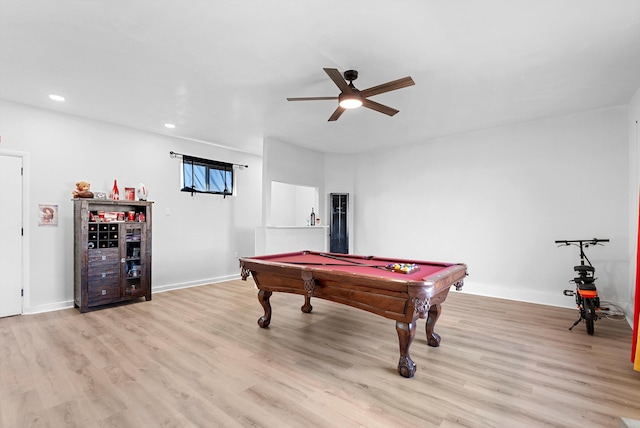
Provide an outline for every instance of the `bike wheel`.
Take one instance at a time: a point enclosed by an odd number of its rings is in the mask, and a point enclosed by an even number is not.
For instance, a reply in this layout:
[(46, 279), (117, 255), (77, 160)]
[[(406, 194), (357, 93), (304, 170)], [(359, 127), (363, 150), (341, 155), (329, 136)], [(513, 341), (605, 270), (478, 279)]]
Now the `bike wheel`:
[(585, 308), (584, 306), (585, 314), (585, 321), (587, 333), (590, 335), (594, 335), (594, 323), (597, 317), (596, 312), (595, 303), (594, 299), (585, 299), (584, 302)]

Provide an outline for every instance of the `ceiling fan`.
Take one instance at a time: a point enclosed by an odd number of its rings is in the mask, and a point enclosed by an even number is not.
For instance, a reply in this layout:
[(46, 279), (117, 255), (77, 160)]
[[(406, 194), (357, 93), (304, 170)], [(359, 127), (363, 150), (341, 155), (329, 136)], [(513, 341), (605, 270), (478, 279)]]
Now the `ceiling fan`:
[(392, 116), (400, 111), (395, 109), (368, 99), (368, 97), (410, 86), (415, 84), (411, 77), (407, 77), (382, 84), (361, 91), (354, 87), (352, 82), (357, 79), (359, 73), (355, 70), (346, 70), (343, 75), (337, 69), (331, 68), (324, 68), (324, 70), (341, 91), (338, 96), (330, 97), (317, 97), (287, 98), (288, 101), (336, 100), (339, 100), (339, 105), (327, 121), (336, 121), (346, 109), (356, 108), (362, 106)]

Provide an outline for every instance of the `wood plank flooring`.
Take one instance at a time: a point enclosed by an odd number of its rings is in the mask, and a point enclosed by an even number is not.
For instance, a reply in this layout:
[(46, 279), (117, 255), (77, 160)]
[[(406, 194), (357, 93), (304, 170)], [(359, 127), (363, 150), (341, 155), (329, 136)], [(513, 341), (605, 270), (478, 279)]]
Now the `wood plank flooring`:
[(83, 314), (74, 309), (0, 319), (0, 427), (496, 427), (618, 427), (620, 416), (640, 420), (640, 373), (633, 371), (630, 361), (631, 330), (625, 321), (599, 319), (594, 337), (587, 335), (583, 324), (568, 332), (577, 311), (475, 296), (451, 290), (435, 330), (443, 337), (440, 348), (427, 347), (422, 319), (410, 352), (418, 367), (415, 377), (408, 380), (397, 375), (398, 342), (394, 321), (316, 298), (312, 314), (301, 313), (302, 296), (274, 293), (271, 299), (273, 315), (269, 329), (258, 328), (257, 319), (263, 314), (252, 280), (248, 279), (155, 294), (152, 301), (118, 306)]

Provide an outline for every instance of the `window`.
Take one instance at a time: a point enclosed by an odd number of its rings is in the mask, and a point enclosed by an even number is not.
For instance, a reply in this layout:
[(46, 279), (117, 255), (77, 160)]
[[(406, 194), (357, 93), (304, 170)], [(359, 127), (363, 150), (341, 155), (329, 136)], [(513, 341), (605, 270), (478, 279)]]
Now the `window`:
[(193, 193), (201, 193), (220, 194), (225, 196), (233, 194), (233, 164), (222, 162), (199, 158), (183, 155), (182, 166), (182, 184), (181, 191)]

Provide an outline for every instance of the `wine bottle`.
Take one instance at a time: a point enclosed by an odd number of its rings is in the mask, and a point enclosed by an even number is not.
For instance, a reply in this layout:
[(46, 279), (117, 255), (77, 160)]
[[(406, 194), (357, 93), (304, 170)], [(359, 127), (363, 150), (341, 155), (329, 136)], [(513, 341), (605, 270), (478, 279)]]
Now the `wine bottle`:
[(310, 217), (310, 225), (313, 226), (315, 225), (316, 221), (316, 217), (314, 212), (314, 208), (312, 206)]

